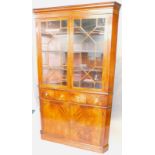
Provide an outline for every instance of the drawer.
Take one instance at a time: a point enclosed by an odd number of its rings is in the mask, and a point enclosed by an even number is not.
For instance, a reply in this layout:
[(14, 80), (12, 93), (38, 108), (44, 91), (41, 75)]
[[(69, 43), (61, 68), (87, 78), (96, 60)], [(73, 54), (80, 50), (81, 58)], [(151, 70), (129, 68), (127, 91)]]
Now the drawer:
[(40, 96), (41, 98), (50, 99), (54, 99), (54, 90), (42, 89), (40, 91)]
[(96, 105), (103, 106), (107, 106), (108, 104), (108, 96), (95, 94), (87, 94), (87, 104)]
[(68, 92), (64, 91), (55, 90), (54, 98), (55, 100), (64, 101), (68, 101)]
[(82, 104), (86, 104), (86, 95), (83, 93), (70, 93), (70, 97), (69, 98), (71, 102), (73, 102)]

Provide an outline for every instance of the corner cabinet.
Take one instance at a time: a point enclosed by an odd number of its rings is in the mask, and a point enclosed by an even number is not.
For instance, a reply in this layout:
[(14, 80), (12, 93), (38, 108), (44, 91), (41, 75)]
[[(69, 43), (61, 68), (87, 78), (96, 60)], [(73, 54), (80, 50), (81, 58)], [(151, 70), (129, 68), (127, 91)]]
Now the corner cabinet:
[(81, 148), (99, 152), (105, 152), (108, 148), (108, 142), (113, 90), (115, 65), (118, 17), (120, 4), (113, 2), (108, 2), (106, 3), (99, 3), (84, 5), (69, 6), (38, 9), (33, 10), (36, 22), (37, 45), (38, 57), (38, 68), (39, 90), (41, 118), (41, 135), (42, 139), (65, 144)]

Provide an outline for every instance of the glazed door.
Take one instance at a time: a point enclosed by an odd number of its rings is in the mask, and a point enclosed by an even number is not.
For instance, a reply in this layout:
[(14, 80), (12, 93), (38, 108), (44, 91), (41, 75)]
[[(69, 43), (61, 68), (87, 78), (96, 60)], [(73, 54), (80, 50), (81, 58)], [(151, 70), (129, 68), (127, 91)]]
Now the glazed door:
[(43, 84), (53, 86), (57, 86), (59, 87), (64, 86), (64, 87), (68, 85), (68, 47), (68, 20), (64, 19), (54, 19), (52, 20), (42, 21), (40, 30), (41, 32), (41, 60), (40, 64), (41, 74), (41, 84)]
[(72, 84), (74, 88), (91, 89), (96, 89), (98, 90), (103, 88), (102, 82), (104, 53), (104, 48), (105, 18), (101, 17), (90, 17), (88, 18), (78, 18), (73, 20), (73, 64), (72, 69), (73, 77)]

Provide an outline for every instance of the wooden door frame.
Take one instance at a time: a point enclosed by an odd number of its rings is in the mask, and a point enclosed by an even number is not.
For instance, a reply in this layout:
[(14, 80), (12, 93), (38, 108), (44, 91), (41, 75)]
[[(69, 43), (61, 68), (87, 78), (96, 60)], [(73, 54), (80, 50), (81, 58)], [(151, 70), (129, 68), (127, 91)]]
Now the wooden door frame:
[[(68, 66), (69, 62), (68, 64), (69, 61), (67, 61), (67, 85), (66, 86), (60, 85), (56, 86), (58, 85), (47, 84), (43, 84), (42, 79), (43, 74), (42, 59), (42, 49), (41, 28), (41, 22), (49, 21), (60, 20), (67, 20), (68, 24), (67, 25), (67, 42), (68, 46), (70, 43), (69, 42), (70, 38), (69, 40), (69, 17), (65, 17), (62, 16), (58, 17), (52, 17), (37, 19), (36, 22), (36, 26), (37, 42), (37, 55), (38, 71), (38, 79), (39, 87), (42, 88), (52, 88), (57, 89), (61, 88), (65, 89), (70, 87), (69, 86), (68, 82), (70, 81), (69, 78), (70, 77), (68, 73), (69, 73), (69, 69), (70, 67)], [(66, 48), (68, 48), (67, 53), (67, 59), (69, 60), (68, 52), (70, 48), (68, 47)]]
[[(67, 89), (74, 89), (72, 83), (73, 75), (71, 70), (73, 62), (73, 55), (72, 57), (73, 49), (73, 19), (78, 18), (76, 17), (87, 18), (95, 16), (97, 17), (100, 16), (105, 16), (108, 21), (105, 26), (107, 27), (105, 33), (106, 31), (106, 34), (104, 44), (106, 45), (104, 48), (103, 66), (102, 66), (105, 71), (102, 72), (103, 75), (102, 80), (102, 89), (81, 88), (77, 89), (77, 88), (74, 90), (101, 92), (108, 93), (108, 94), (113, 92), (114, 70), (115, 66), (116, 52), (115, 53), (116, 49), (117, 27), (118, 17), (119, 12), (120, 4), (119, 4), (115, 2), (109, 2), (105, 3), (99, 3), (80, 5), (71, 6), (59, 7), (40, 9), (34, 9), (33, 12), (35, 13), (36, 23), (37, 44), (38, 56), (37, 55), (38, 62), (38, 75), (39, 87), (44, 88), (60, 89), (58, 88)], [(46, 85), (41, 84), (42, 80), (42, 70), (41, 66), (42, 62), (41, 43), (40, 22), (43, 21), (57, 19), (61, 19), (65, 17), (68, 21), (68, 35), (69, 39), (68, 44), (68, 72), (67, 79), (68, 85), (67, 87)]]
[[(99, 15), (97, 15), (90, 13), (86, 15), (72, 15), (68, 17), (50, 17), (36, 20), (37, 41), (37, 46), (38, 54), (38, 75), (39, 87), (53, 88), (57, 89), (62, 88), (66, 89), (65, 88), (77, 90), (87, 90), (99, 92), (100, 91), (107, 92), (105, 88), (105, 86), (107, 81), (105, 79), (109, 78), (108, 77), (107, 63), (108, 58), (110, 55), (110, 53), (107, 46), (108, 46), (108, 42), (109, 32), (108, 33), (109, 26), (106, 21), (105, 25), (105, 34), (103, 42), (104, 46), (103, 52), (104, 54), (103, 59), (102, 74), (102, 89), (84, 88), (78, 87), (80, 88), (73, 87), (73, 32), (74, 34), (73, 21), (75, 19), (81, 19), (88, 18), (86, 19), (93, 18), (105, 18), (105, 21), (110, 20), (111, 18), (111, 14)], [(67, 41), (68, 43), (67, 66), (67, 86), (61, 86), (63, 85), (57, 86), (49, 84), (43, 84), (42, 81), (42, 52), (41, 33), (41, 22), (48, 21), (57, 20), (61, 20), (64, 19), (68, 21), (67, 31), (68, 37)], [(105, 70), (106, 68), (106, 72)]]
[(104, 48), (102, 49), (103, 51), (103, 57), (102, 74), (102, 78), (101, 82), (102, 84), (102, 88), (100, 89), (90, 88), (74, 87), (73, 86), (73, 52), (74, 54), (73, 50), (73, 46), (71, 50), (72, 53), (71, 56), (72, 54), (72, 58), (71, 60), (72, 62), (70, 67), (71, 71), (70, 70), (71, 74), (71, 88), (74, 90), (82, 90), (99, 92), (101, 91), (106, 92), (105, 89), (105, 83), (107, 82), (104, 82), (104, 78), (106, 78), (108, 73), (108, 70), (104, 71), (105, 68), (106, 70), (107, 64), (109, 62), (107, 62), (109, 55), (108, 46), (107, 48), (108, 44), (108, 26), (109, 26), (107, 22), (111, 17), (111, 15), (109, 14), (99, 14), (97, 15), (88, 11), (89, 12), (85, 15), (81, 14), (77, 15), (78, 14), (74, 15), (74, 13), (71, 17), (71, 21), (70, 21), (72, 24), (71, 28), (72, 47), (73, 45), (73, 40), (74, 26), (73, 28), (74, 19), (84, 19), (101, 18), (105, 18), (105, 35), (103, 41)]

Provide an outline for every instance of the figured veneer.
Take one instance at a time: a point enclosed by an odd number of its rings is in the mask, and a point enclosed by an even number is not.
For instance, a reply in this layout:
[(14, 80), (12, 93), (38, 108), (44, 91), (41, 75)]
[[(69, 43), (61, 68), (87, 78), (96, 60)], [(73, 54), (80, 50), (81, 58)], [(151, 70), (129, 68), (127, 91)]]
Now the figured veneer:
[(104, 106), (108, 106), (108, 96), (101, 95), (95, 94), (96, 95), (88, 94), (87, 95), (87, 104), (95, 105)]
[(86, 94), (82, 93), (75, 92), (77, 93), (73, 92), (75, 93), (70, 93), (70, 101), (73, 102), (82, 104), (86, 104)]
[(75, 104), (73, 105), (71, 105), (71, 138), (74, 142), (75, 141), (82, 143), (85, 143), (98, 146), (104, 145), (103, 144), (104, 137), (102, 137), (103, 132), (103, 128), (105, 128), (106, 116), (106, 110), (101, 109), (99, 108), (91, 107)]
[(113, 2), (106, 2), (100, 3), (71, 6), (37, 9), (32, 10), (35, 14), (36, 24), (38, 59), (38, 70), (39, 92), (41, 119), (41, 138), (47, 140), (81, 148), (98, 152), (104, 152), (108, 150), (109, 144), (108, 144), (113, 92), (116, 55), (117, 29), (120, 4)]
[(41, 89), (40, 92), (40, 96), (41, 98), (50, 99), (54, 99), (54, 95), (55, 96), (54, 90)]
[(42, 129), (44, 134), (47, 134), (56, 138), (62, 138), (66, 139), (70, 138), (71, 142), (72, 141), (98, 146), (102, 146), (104, 142), (103, 131), (104, 130), (105, 131), (107, 126), (106, 119), (107, 121), (107, 116), (111, 109), (103, 109), (96, 107), (92, 107), (75, 104), (70, 104), (64, 103), (57, 101), (51, 101), (41, 100), (42, 102), (41, 106), (42, 110), (42, 118), (43, 116), (42, 123), (43, 127)]
[(69, 138), (69, 121), (70, 119), (68, 113), (69, 115), (68, 109), (69, 111), (68, 105), (64, 103), (62, 104), (61, 102), (55, 101), (51, 101), (41, 100), (42, 104), (41, 103), (42, 117), (42, 122), (43, 128), (42, 128), (44, 132), (49, 134), (55, 137)]
[(68, 101), (69, 96), (68, 92), (64, 91), (61, 91), (55, 90), (55, 94), (54, 98), (57, 100), (64, 101)]

